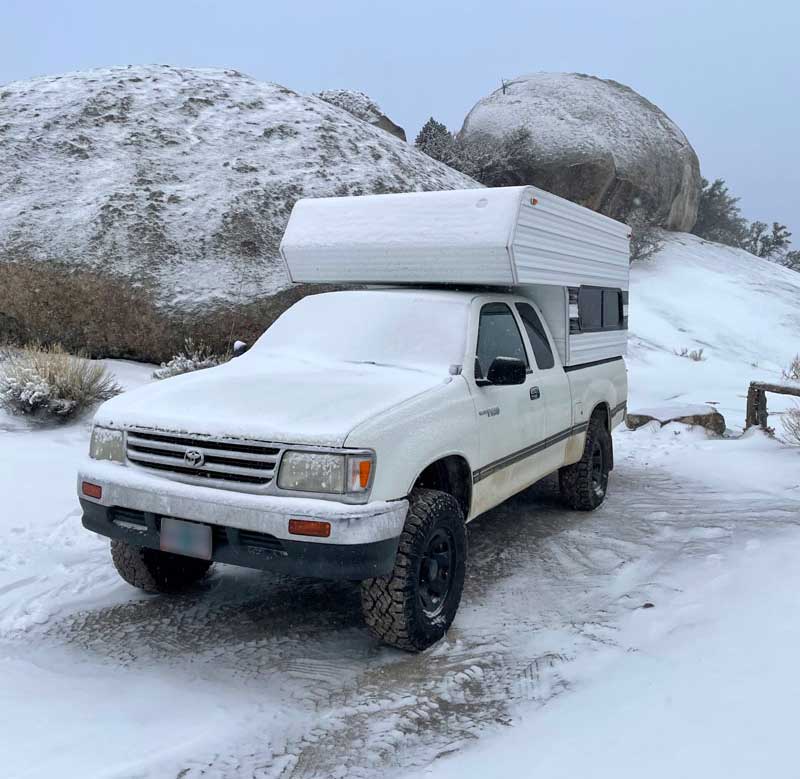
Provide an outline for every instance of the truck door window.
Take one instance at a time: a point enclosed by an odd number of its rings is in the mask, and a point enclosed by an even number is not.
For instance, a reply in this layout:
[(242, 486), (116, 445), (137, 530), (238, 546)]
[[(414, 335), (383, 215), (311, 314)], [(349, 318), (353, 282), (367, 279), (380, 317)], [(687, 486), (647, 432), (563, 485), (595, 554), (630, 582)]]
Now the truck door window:
[(508, 357), (522, 360), (529, 368), (529, 363), (521, 335), (514, 316), (509, 306), (504, 303), (490, 303), (482, 307), (480, 315), (475, 372), (476, 378), (485, 378), (492, 363), (496, 357)]
[(516, 306), (522, 320), (532, 347), (536, 363), (539, 369), (548, 369), (554, 367), (555, 361), (546, 333), (538, 315), (531, 305), (524, 303), (517, 303)]

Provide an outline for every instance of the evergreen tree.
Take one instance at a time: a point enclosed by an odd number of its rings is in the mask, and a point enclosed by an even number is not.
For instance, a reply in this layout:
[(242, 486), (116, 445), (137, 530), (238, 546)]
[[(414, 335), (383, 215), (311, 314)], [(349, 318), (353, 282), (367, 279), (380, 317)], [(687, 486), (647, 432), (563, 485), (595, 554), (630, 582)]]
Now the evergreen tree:
[(778, 257), (783, 254), (790, 244), (791, 233), (786, 226), (774, 221), (771, 230), (765, 222), (756, 221), (750, 224), (749, 230), (741, 245), (745, 249), (759, 257), (771, 259)]
[(420, 130), (415, 140), (415, 146), (431, 157), (446, 164), (452, 164), (447, 160), (453, 158), (454, 138), (445, 125), (431, 117)]
[(717, 179), (712, 182), (702, 179), (702, 188), (699, 201), (697, 220), (692, 232), (702, 238), (735, 247), (742, 247), (748, 235), (748, 221), (742, 217), (738, 203), (740, 199), (730, 194), (724, 179)]

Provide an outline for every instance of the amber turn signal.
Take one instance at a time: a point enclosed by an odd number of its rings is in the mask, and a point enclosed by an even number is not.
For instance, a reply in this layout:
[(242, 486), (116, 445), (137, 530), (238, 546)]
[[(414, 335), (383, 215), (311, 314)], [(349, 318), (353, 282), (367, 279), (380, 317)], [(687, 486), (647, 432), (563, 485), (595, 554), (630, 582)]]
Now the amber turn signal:
[(88, 482), (83, 481), (82, 484), (82, 493), (87, 496), (98, 500), (102, 498), (102, 487), (98, 485)]
[(290, 519), (288, 525), (289, 534), (328, 538), (332, 529), (330, 523), (321, 521), (294, 519)]

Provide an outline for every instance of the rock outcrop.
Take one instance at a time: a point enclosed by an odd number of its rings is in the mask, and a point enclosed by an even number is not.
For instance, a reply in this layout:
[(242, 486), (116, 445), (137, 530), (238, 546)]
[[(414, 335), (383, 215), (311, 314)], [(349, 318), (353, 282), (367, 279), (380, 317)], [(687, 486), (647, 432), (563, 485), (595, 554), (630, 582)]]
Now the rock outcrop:
[(30, 262), (99, 273), (151, 290), (156, 303), (173, 311), (190, 312), (217, 304), (262, 299), (289, 283), (277, 249), (292, 206), (301, 197), (474, 187), (477, 183), (331, 103), (228, 70), (189, 69), (165, 66), (135, 66), (95, 70), (2, 85), (0, 94), (0, 263)]
[(407, 140), (405, 130), (393, 122), (368, 95), (361, 91), (342, 89), (320, 91), (316, 96), (348, 112), (364, 121), (388, 132), (403, 141)]
[(511, 80), (476, 104), (466, 118), (461, 132), (469, 137), (484, 134), (500, 138), (521, 127), (530, 132), (530, 153), (528, 162), (517, 178), (624, 221), (634, 208), (640, 207), (659, 224), (671, 230), (690, 231), (695, 222), (701, 181), (698, 158), (682, 131), (663, 111), (630, 88), (616, 82), (581, 74), (538, 73)]

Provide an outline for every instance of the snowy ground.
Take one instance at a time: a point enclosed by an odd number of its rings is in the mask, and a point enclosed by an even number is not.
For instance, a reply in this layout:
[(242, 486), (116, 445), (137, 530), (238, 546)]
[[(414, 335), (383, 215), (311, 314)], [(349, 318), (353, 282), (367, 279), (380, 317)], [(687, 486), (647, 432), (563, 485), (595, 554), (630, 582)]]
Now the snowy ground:
[[(462, 608), (447, 640), (420, 656), (406, 655), (375, 644), (359, 622), (356, 585), (296, 580), (223, 566), (193, 592), (173, 598), (143, 596), (120, 581), (111, 567), (106, 542), (82, 530), (74, 491), (75, 461), (87, 448), (87, 423), (46, 430), (0, 414), (0, 491), (5, 507), (0, 528), (0, 696), (2, 775), (10, 777), (311, 777), (474, 776), (784, 776), (793, 774), (792, 704), (800, 690), (794, 669), (800, 622), (796, 599), (800, 545), (800, 451), (751, 430), (742, 438), (712, 439), (681, 426), (616, 433), (617, 464), (607, 504), (591, 515), (567, 512), (555, 501), (551, 485), (543, 484), (483, 517), (470, 528), (471, 560)], [(632, 296), (631, 407), (717, 400), (732, 429), (743, 421), (745, 387), (751, 378), (775, 378), (799, 346), (794, 277), (764, 264), (751, 267), (749, 276), (770, 295), (757, 315), (724, 319), (725, 294), (738, 294), (737, 261), (685, 239), (684, 247), (669, 246), (660, 267), (637, 271)], [(717, 296), (717, 306), (701, 305), (691, 293), (662, 315), (658, 286), (666, 296), (705, 262), (712, 266), (703, 278)], [(119, 362), (111, 367), (129, 388), (148, 379), (148, 368)], [(694, 364), (671, 350), (707, 341), (708, 361)], [(759, 339), (764, 366), (753, 369)]]

